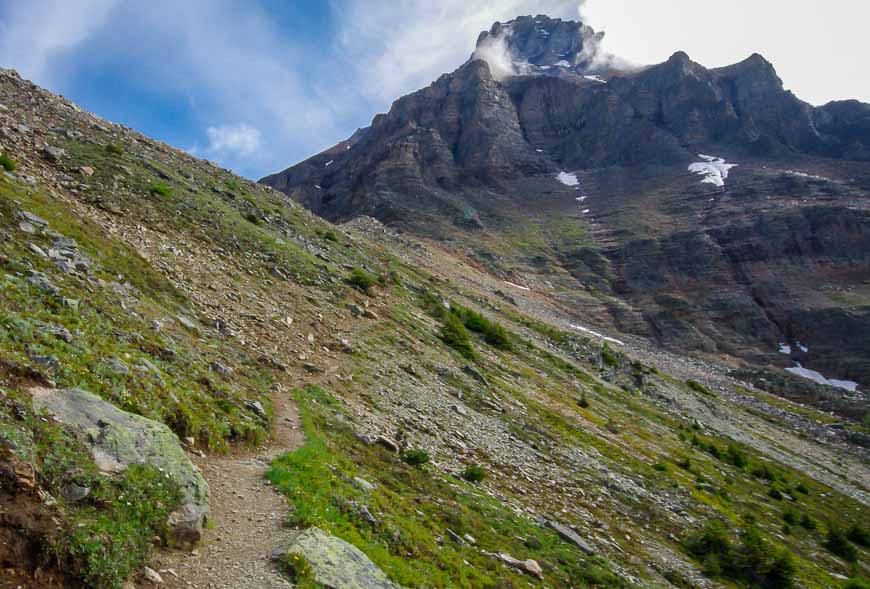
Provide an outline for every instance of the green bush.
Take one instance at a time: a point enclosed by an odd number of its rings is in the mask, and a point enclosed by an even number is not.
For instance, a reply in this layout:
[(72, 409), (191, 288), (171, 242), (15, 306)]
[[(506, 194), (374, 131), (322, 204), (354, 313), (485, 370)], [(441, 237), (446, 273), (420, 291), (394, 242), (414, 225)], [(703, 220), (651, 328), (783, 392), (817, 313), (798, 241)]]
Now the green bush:
[(486, 477), (486, 473), (484, 468), (477, 465), (473, 465), (466, 468), (463, 472), (461, 476), (467, 481), (474, 483), (480, 482)]
[(117, 144), (108, 144), (104, 147), (106, 152), (111, 155), (123, 155), (124, 151), (123, 147)]
[(842, 589), (870, 589), (870, 581), (863, 577), (854, 577), (849, 579)]
[(700, 382), (693, 380), (687, 380), (686, 383), (687, 386), (694, 391), (708, 396), (715, 396), (715, 394), (702, 384)]
[(293, 553), (284, 556), (280, 561), (283, 566), (284, 571), (296, 586), (304, 586), (313, 585), (313, 579), (314, 575), (312, 567), (304, 555)]
[(805, 513), (801, 517), (800, 523), (801, 527), (802, 527), (808, 530), (815, 530), (817, 527), (817, 523), (812, 517)]
[(441, 331), (441, 339), (449, 346), (453, 348), (466, 358), (473, 359), (475, 355), (468, 332), (457, 316), (452, 313), (448, 313), (445, 318)]
[(854, 543), (863, 547), (870, 547), (870, 532), (864, 527), (859, 524), (853, 524), (849, 529), (847, 533), (847, 538)]
[(9, 172), (13, 172), (16, 168), (16, 164), (7, 154), (0, 153), (0, 168), (1, 168)]
[(371, 275), (359, 268), (355, 268), (348, 279), (348, 283), (361, 292), (369, 295), (371, 291), (377, 280)]
[(775, 547), (765, 540), (757, 528), (753, 527), (744, 530), (739, 543), (733, 540), (730, 533), (721, 522), (715, 520), (708, 523), (703, 530), (686, 538), (683, 542), (684, 550), (703, 563), (704, 573), (711, 577), (727, 579), (753, 587), (768, 589), (786, 589), (794, 586), (794, 578), (796, 566), (792, 555), (783, 549)]
[(244, 218), (249, 222), (255, 225), (259, 225), (261, 221), (259, 217), (253, 212), (249, 212), (245, 213)]
[(406, 452), (401, 456), (402, 461), (411, 466), (419, 467), (430, 461), (430, 455), (424, 449), (414, 449)]
[(668, 469), (667, 464), (663, 463), (657, 463), (652, 467), (657, 471), (662, 472), (666, 472)]
[(456, 305), (454, 305), (450, 311), (458, 316), (468, 330), (482, 334), (487, 343), (499, 349), (506, 350), (511, 348), (511, 344), (509, 336), (503, 326), (488, 319), (479, 313)]
[(857, 549), (850, 543), (846, 532), (842, 528), (832, 523), (829, 527), (826, 539), (824, 544), (827, 549), (834, 554), (842, 558), (846, 561), (851, 563), (857, 561)]
[(725, 455), (725, 460), (737, 468), (742, 470), (748, 466), (748, 460), (744, 452), (733, 443), (728, 445)]
[(158, 195), (163, 196), (169, 196), (171, 193), (171, 189), (166, 183), (162, 182), (156, 182), (149, 187), (149, 193)]
[(783, 519), (786, 524), (793, 525), (798, 525), (800, 521), (800, 515), (796, 512), (788, 508), (783, 514)]
[(601, 354), (601, 358), (604, 364), (611, 367), (617, 367), (619, 364), (619, 358), (617, 354), (609, 348), (609, 346), (605, 343), (602, 347), (600, 354)]

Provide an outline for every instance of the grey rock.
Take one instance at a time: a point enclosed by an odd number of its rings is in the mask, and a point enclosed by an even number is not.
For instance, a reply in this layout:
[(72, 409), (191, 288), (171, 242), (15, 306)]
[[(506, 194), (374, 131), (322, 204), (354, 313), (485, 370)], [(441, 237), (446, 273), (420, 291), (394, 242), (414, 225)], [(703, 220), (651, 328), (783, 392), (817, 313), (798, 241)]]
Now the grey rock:
[(182, 315), (178, 315), (176, 318), (181, 325), (187, 329), (195, 332), (199, 332), (198, 326), (193, 321)]
[(43, 154), (49, 161), (56, 162), (65, 157), (66, 153), (64, 149), (56, 147), (48, 146), (43, 149)]
[(47, 258), (49, 256), (48, 255), (42, 248), (35, 244), (29, 242), (28, 247), (33, 253), (35, 253), (41, 257)]
[(576, 546), (587, 555), (591, 555), (595, 554), (595, 550), (591, 545), (572, 529), (555, 521), (548, 521), (547, 526), (551, 528), (564, 540)]
[(29, 222), (25, 221), (21, 221), (19, 224), (19, 230), (25, 233), (30, 234), (35, 234), (37, 231), (33, 224)]
[(60, 389), (33, 388), (31, 392), (34, 406), (51, 414), (62, 423), (79, 431), (88, 445), (94, 461), (103, 472), (120, 473), (133, 464), (147, 464), (159, 469), (173, 479), (182, 488), (183, 505), (169, 517), (173, 544), (186, 545), (196, 542), (202, 537), (203, 526), (208, 513), (209, 488), (206, 481), (184, 452), (176, 435), (164, 424), (123, 411), (93, 394), (80, 389)]
[(76, 266), (68, 261), (64, 260), (56, 263), (56, 267), (61, 271), (65, 273), (72, 273), (76, 271)]
[(215, 361), (210, 364), (210, 370), (219, 374), (224, 377), (230, 377), (233, 373), (233, 369), (222, 364), (219, 362)]
[(110, 369), (119, 374), (125, 375), (130, 373), (129, 369), (118, 357), (113, 357), (108, 360), (106, 364)]
[(62, 326), (58, 325), (51, 325), (46, 328), (46, 332), (62, 340), (67, 343), (71, 343), (73, 340), (73, 336), (71, 332), (66, 328)]
[(74, 483), (70, 483), (64, 487), (62, 491), (64, 499), (70, 503), (74, 503), (82, 500), (90, 494), (90, 488), (86, 486), (81, 486)]
[(264, 420), (268, 419), (268, 415), (263, 406), (259, 401), (252, 401), (250, 400), (245, 402), (245, 407), (249, 409), (255, 413), (259, 418)]
[(484, 376), (476, 369), (469, 365), (465, 365), (462, 370), (467, 374), (485, 386), (488, 386), (488, 383)]
[(383, 435), (377, 436), (376, 442), (382, 446), (393, 452), (399, 453), (400, 449), (397, 443), (388, 437)]
[(44, 229), (48, 226), (48, 221), (39, 216), (35, 215), (29, 211), (21, 211), (21, 217), (26, 221)]
[(363, 491), (368, 492), (372, 492), (376, 488), (374, 484), (360, 477), (354, 477), (353, 482), (354, 486)]
[(60, 367), (58, 356), (51, 354), (53, 355), (32, 355), (31, 358), (35, 363), (39, 365), (44, 366), (52, 370), (56, 370)]
[(400, 586), (392, 582), (383, 571), (379, 568), (361, 551), (347, 542), (333, 536), (318, 528), (309, 528), (299, 534), (283, 553), (291, 555), (296, 554), (303, 556), (312, 568), (314, 580), (328, 589), (399, 589)]
[(64, 308), (68, 308), (74, 311), (79, 311), (80, 301), (76, 299), (65, 298), (61, 298), (61, 304)]

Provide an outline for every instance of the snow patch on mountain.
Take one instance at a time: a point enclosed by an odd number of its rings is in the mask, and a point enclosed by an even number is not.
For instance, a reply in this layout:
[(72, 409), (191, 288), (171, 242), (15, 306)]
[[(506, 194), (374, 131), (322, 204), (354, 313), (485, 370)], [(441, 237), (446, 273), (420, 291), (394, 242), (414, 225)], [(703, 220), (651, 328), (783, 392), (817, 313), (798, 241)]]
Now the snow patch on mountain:
[(809, 379), (820, 384), (831, 386), (853, 392), (857, 390), (859, 383), (847, 380), (829, 379), (824, 376), (820, 373), (816, 371), (802, 367), (800, 363), (796, 363), (795, 367), (785, 368), (786, 371), (801, 377)]
[(730, 169), (739, 165), (727, 163), (723, 158), (700, 154), (699, 157), (705, 161), (693, 163), (687, 169), (693, 173), (704, 176), (701, 183), (710, 183), (720, 187), (725, 187), (725, 181), (728, 177)]
[(567, 186), (574, 187), (579, 187), (579, 181), (576, 174), (560, 171), (556, 177), (558, 181)]

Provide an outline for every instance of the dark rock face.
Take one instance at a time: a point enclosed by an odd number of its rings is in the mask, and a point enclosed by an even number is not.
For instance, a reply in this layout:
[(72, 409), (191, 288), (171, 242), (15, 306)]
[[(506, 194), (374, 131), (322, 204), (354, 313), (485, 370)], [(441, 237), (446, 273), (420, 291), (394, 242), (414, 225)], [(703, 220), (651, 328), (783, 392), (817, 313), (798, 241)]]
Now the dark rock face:
[[(488, 63), (475, 58), (421, 90), (404, 97), (345, 142), (262, 181), (284, 192), (330, 220), (345, 221), (364, 214), (418, 234), (468, 243), (495, 272), (511, 259), (549, 280), (557, 267), (581, 286), (609, 296), (612, 318), (621, 329), (654, 338), (671, 347), (737, 355), (757, 362), (788, 364), (785, 357), (770, 356), (779, 341), (813, 340), (812, 358), (801, 360), (826, 374), (870, 384), (870, 347), (864, 335), (870, 319), (870, 261), (870, 105), (848, 100), (814, 108), (786, 90), (771, 64), (758, 54), (731, 66), (709, 70), (679, 52), (664, 63), (627, 72), (605, 67), (599, 53), (600, 36), (583, 24), (537, 16), (496, 24), (478, 38), (478, 46), (501, 39), (518, 75), (496, 80)], [(707, 153), (738, 164), (724, 187), (703, 183), (686, 168)], [(509, 240), (511, 229), (535, 221), (547, 246), (531, 255)], [(574, 171), (581, 181), (578, 189), (554, 181), (559, 170)], [(501, 234), (505, 240), (498, 252), (485, 250), (482, 239)], [(585, 234), (581, 244), (564, 238), (566, 222)], [(575, 198), (589, 197), (583, 213)]]

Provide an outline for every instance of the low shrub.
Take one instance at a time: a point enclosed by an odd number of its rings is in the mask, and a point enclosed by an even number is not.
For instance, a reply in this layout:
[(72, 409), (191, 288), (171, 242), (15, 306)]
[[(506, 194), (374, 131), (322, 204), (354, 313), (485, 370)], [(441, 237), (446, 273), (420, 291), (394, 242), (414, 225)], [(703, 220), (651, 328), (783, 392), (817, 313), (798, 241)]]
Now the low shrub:
[(447, 313), (440, 334), (442, 340), (449, 346), (453, 348), (466, 358), (473, 359), (475, 355), (468, 332), (463, 324), (455, 314), (451, 313)]
[(0, 168), (6, 171), (11, 172), (15, 171), (16, 167), (16, 163), (7, 155), (3, 153), (0, 153)]
[(108, 154), (113, 155), (123, 155), (124, 151), (123, 147), (117, 144), (107, 144), (104, 149)]
[(401, 457), (402, 461), (411, 466), (419, 467), (430, 461), (430, 455), (424, 449), (413, 449), (405, 452)]
[(793, 556), (785, 550), (774, 546), (765, 539), (757, 528), (751, 526), (742, 533), (739, 542), (735, 541), (729, 532), (721, 522), (715, 520), (708, 523), (703, 530), (686, 538), (683, 543), (684, 549), (695, 558), (702, 562), (705, 574), (714, 578), (722, 578), (764, 589), (786, 589), (794, 586), (794, 578), (796, 567)]
[(376, 283), (376, 279), (371, 275), (359, 268), (355, 268), (351, 273), (351, 274), (347, 281), (352, 286), (364, 294), (370, 294), (371, 290)]
[(815, 530), (817, 527), (817, 523), (812, 517), (805, 513), (801, 517), (800, 523), (801, 527), (802, 527), (808, 530)]
[(847, 533), (847, 538), (854, 543), (863, 547), (870, 547), (870, 532), (864, 527), (859, 524), (853, 524), (849, 529)]
[(171, 194), (171, 190), (169, 186), (163, 182), (156, 182), (149, 187), (149, 193), (162, 196), (168, 196)]
[(284, 556), (280, 561), (283, 566), (284, 571), (295, 585), (299, 586), (305, 583), (312, 583), (314, 575), (313, 570), (310, 564), (304, 555), (293, 553)]
[(605, 365), (612, 367), (617, 367), (619, 364), (619, 358), (617, 354), (609, 348), (609, 346), (605, 343), (602, 347), (600, 354), (602, 360)]
[(466, 468), (461, 475), (464, 480), (474, 483), (481, 482), (486, 477), (486, 473), (484, 468), (477, 465), (473, 465)]
[(693, 380), (687, 380), (686, 385), (692, 390), (699, 393), (709, 396), (715, 396), (715, 394), (702, 384), (700, 382)]
[(870, 589), (870, 580), (863, 577), (853, 577), (849, 579), (843, 587), (843, 589)]
[(824, 546), (832, 553), (842, 558), (846, 561), (852, 563), (857, 561), (857, 550), (850, 542), (846, 532), (842, 528), (832, 523), (829, 527)]

